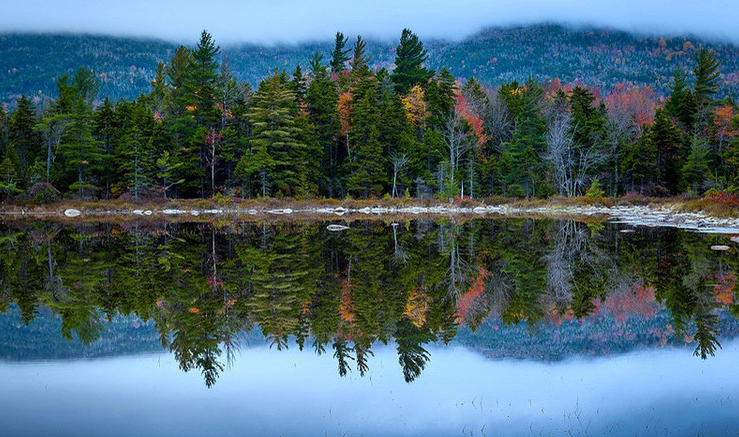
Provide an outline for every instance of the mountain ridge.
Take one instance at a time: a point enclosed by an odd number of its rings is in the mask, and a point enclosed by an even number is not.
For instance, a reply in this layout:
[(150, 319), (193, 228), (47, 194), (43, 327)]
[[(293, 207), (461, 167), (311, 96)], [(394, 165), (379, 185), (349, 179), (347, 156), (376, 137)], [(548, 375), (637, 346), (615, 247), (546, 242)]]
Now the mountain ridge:
[[(543, 82), (558, 78), (564, 83), (581, 82), (591, 87), (608, 88), (620, 82), (652, 86), (659, 95), (665, 95), (675, 68), (690, 69), (693, 53), (701, 47), (713, 48), (722, 62), (721, 73), (722, 90), (731, 95), (739, 93), (739, 46), (731, 43), (698, 38), (686, 35), (667, 37), (641, 35), (613, 29), (593, 27), (571, 27), (555, 24), (541, 24), (533, 26), (490, 27), (460, 41), (430, 40), (424, 43), (429, 52), (428, 67), (436, 69), (446, 66), (456, 77), (465, 79), (474, 76), (485, 85), (494, 86), (515, 80), (522, 81), (530, 77)], [(65, 33), (0, 33), (0, 89), (0, 102), (10, 106), (22, 94), (33, 97), (37, 104), (56, 96), (56, 78), (67, 73), (72, 73), (81, 65), (91, 68), (101, 79), (100, 97), (131, 99), (149, 91), (158, 61), (168, 62), (179, 44), (157, 39)], [(332, 44), (327, 37), (325, 42), (317, 41), (294, 44), (265, 45), (249, 43), (223, 45), (223, 57), (239, 79), (255, 85), (274, 68), (292, 71), (299, 62), (305, 71), (313, 51), (320, 51), (327, 63)], [(368, 52), (373, 57), (371, 68), (393, 67), (395, 43), (368, 40)]]

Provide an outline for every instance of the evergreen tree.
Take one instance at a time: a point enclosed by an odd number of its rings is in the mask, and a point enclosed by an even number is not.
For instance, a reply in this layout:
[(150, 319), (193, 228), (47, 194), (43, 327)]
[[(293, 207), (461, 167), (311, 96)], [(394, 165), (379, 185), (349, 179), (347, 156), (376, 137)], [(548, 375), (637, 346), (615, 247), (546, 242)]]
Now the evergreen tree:
[(351, 113), (351, 125), (350, 140), (353, 148), (349, 166), (350, 172), (347, 182), (347, 191), (366, 198), (370, 195), (380, 195), (383, 191), (383, 182), (385, 182), (385, 169), (382, 145), (380, 141), (379, 126), (380, 115), (378, 105), (377, 84), (374, 78), (369, 78), (359, 84), (354, 98), (356, 102)]
[(96, 188), (92, 180), (93, 171), (101, 165), (102, 156), (101, 149), (101, 142), (94, 138), (92, 126), (92, 111), (82, 99), (77, 99), (74, 105), (70, 123), (61, 140), (59, 151), (67, 173), (64, 178), (70, 191), (76, 191), (79, 196)]
[(678, 121), (679, 125), (684, 132), (688, 132), (692, 130), (694, 122), (696, 109), (695, 99), (687, 84), (687, 74), (682, 69), (678, 68), (674, 72), (673, 82), (670, 87), (670, 94), (669, 98), (666, 102), (664, 107), (668, 115), (674, 118)]
[(679, 172), (683, 165), (684, 155), (680, 132), (670, 119), (665, 109), (657, 109), (655, 116), (654, 123), (648, 133), (648, 139), (650, 146), (656, 153), (656, 171), (658, 180), (657, 183), (664, 186), (672, 193), (677, 193), (680, 180)]
[(114, 109), (108, 98), (106, 97), (102, 106), (98, 108), (93, 117), (94, 133), (97, 139), (102, 142), (102, 160), (101, 165), (104, 176), (105, 184), (105, 196), (109, 198), (112, 179), (115, 171), (114, 164), (114, 137), (116, 129), (116, 125)]
[(397, 92), (401, 94), (405, 94), (415, 85), (425, 85), (428, 80), (433, 76), (433, 72), (427, 69), (422, 64), (427, 60), (427, 52), (415, 34), (408, 29), (404, 29), (401, 36), (400, 42), (396, 50), (395, 68), (391, 76)]
[(165, 66), (164, 71), (169, 79), (168, 86), (171, 91), (170, 112), (176, 116), (183, 115), (188, 104), (186, 85), (189, 79), (192, 62), (192, 52), (184, 46), (179, 46), (175, 51), (173, 56), (170, 61), (169, 65)]
[(352, 49), (344, 49), (349, 39), (340, 32), (336, 32), (334, 49), (331, 54), (330, 68), (332, 73), (339, 75), (344, 71), (346, 62), (349, 60), (349, 54)]
[(330, 79), (325, 66), (320, 63), (320, 56), (315, 56), (310, 66), (313, 79), (307, 88), (306, 99), (311, 120), (315, 128), (315, 135), (318, 145), (322, 149), (321, 166), (321, 174), (323, 179), (321, 183), (321, 191), (331, 197), (337, 193), (340, 183), (337, 179), (337, 170), (343, 157), (339, 156), (337, 135), (340, 129), (339, 116), (337, 106), (338, 94), (334, 82)]
[(10, 157), (13, 153), (13, 149), (8, 149), (5, 157), (0, 164), (0, 194), (4, 199), (13, 196), (22, 192), (22, 191), (18, 186), (18, 180), (16, 168), (14, 161), (16, 161)]
[[(24, 96), (17, 100), (17, 108), (11, 113), (8, 128), (8, 133), (9, 147), (13, 148), (18, 160), (18, 169), (20, 181), (25, 181), (30, 166), (33, 165), (35, 159), (41, 155), (42, 145), (42, 141), (41, 137), (36, 129), (36, 109), (30, 100)], [(24, 184), (20, 182), (19, 186)]]
[(216, 85), (218, 77), (218, 62), (216, 58), (220, 52), (220, 47), (216, 45), (211, 35), (204, 30), (196, 47), (192, 52), (188, 74), (185, 84), (189, 99), (194, 108), (193, 114), (201, 125), (209, 128), (217, 124), (220, 120), (220, 114), (215, 105)]
[(296, 97), (296, 100), (299, 104), (305, 101), (307, 87), (305, 78), (302, 71), (300, 64), (298, 64), (295, 69), (292, 76), (292, 80), (290, 83), (290, 87)]
[(258, 91), (254, 96), (253, 103), (249, 116), (252, 122), (253, 129), (250, 141), (252, 150), (264, 150), (274, 163), (274, 169), (268, 176), (272, 183), (274, 193), (289, 196), (298, 194), (300, 190), (300, 183), (304, 181), (306, 145), (299, 140), (301, 134), (296, 124), (297, 106), (294, 92), (289, 88), (285, 74), (276, 70), (273, 74), (261, 82)]
[(353, 55), (351, 63), (352, 75), (357, 81), (364, 79), (369, 75), (369, 67), (368, 65), (371, 60), (371, 57), (365, 53), (366, 47), (366, 42), (362, 40), (361, 34), (357, 39), (353, 47)]
[(702, 186), (705, 181), (711, 178), (711, 173), (709, 167), (710, 160), (708, 147), (704, 139), (697, 136), (694, 136), (691, 142), (691, 148), (689, 153), (681, 170), (682, 183), (684, 187), (696, 193), (700, 193), (704, 190)]
[(695, 65), (693, 70), (696, 80), (694, 91), (696, 101), (699, 106), (705, 105), (711, 101), (711, 97), (718, 92), (718, 79), (720, 76), (718, 69), (720, 65), (720, 61), (715, 58), (715, 52), (701, 48), (700, 51), (694, 54), (694, 59)]

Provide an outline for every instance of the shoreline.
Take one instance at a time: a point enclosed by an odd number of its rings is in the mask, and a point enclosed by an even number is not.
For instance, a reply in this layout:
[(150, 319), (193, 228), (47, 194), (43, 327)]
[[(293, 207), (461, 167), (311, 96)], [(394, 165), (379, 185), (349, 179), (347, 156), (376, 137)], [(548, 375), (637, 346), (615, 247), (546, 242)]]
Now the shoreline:
[(739, 234), (739, 217), (716, 217), (699, 210), (686, 212), (683, 204), (672, 202), (606, 206), (598, 202), (582, 204), (559, 200), (549, 201), (520, 202), (511, 201), (487, 206), (484, 201), (465, 200), (461, 202), (445, 204), (439, 203), (383, 200), (369, 201), (295, 201), (269, 199), (261, 201), (235, 202), (226, 206), (210, 200), (173, 200), (167, 203), (149, 204), (134, 204), (111, 201), (89, 202), (65, 202), (40, 206), (6, 206), (0, 210), (0, 218), (4, 221), (32, 220), (76, 222), (81, 221), (111, 222), (141, 220), (192, 221), (205, 221), (228, 218), (240, 221), (303, 221), (307, 220), (328, 221), (383, 220), (387, 219), (406, 220), (425, 218), (453, 217), (463, 219), (488, 218), (545, 218), (608, 221), (635, 226), (658, 226), (673, 227), (707, 233)]

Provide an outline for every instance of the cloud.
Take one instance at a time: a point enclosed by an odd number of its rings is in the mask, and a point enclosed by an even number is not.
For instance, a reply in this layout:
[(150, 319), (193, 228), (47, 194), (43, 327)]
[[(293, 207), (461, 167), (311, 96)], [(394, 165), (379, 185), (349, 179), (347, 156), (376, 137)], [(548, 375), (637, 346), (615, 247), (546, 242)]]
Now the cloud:
[(61, 2), (54, 0), (26, 0), (4, 5), (0, 21), (2, 31), (80, 32), (113, 35), (151, 37), (186, 43), (194, 42), (202, 29), (208, 29), (220, 44), (244, 42), (263, 43), (292, 43), (309, 40), (329, 40), (338, 29), (349, 35), (361, 34), (369, 39), (396, 40), (404, 27), (412, 28), (423, 39), (462, 39), (486, 27), (512, 24), (519, 25), (549, 22), (577, 25), (593, 25), (651, 34), (693, 34), (711, 39), (726, 40), (739, 43), (739, 28), (734, 21), (739, 14), (739, 4), (731, 0), (705, 0), (698, 6), (693, 0), (561, 0), (554, 2), (539, 0), (405, 0), (375, 0), (371, 2), (353, 2), (334, 0), (301, 1), (297, 0), (245, 1), (211, 0), (207, 2), (196, 0), (130, 0), (126, 2), (104, 2), (88, 0)]

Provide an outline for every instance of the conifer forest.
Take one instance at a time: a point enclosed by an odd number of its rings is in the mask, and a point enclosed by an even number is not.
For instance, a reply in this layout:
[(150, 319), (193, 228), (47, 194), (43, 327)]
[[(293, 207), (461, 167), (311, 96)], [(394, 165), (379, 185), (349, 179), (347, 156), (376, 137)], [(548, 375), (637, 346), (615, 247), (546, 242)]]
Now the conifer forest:
[(404, 29), (394, 50), (394, 62), (388, 67), (374, 68), (370, 46), (361, 36), (351, 39), (337, 31), (331, 50), (315, 51), (308, 62), (269, 70), (256, 87), (238, 79), (211, 33), (203, 31), (195, 47), (179, 46), (170, 58), (159, 62), (148, 91), (135, 98), (114, 101), (100, 93), (101, 76), (84, 65), (71, 74), (58, 74), (55, 96), (39, 100), (23, 95), (0, 111), (0, 194), (6, 202), (27, 201), (42, 203), (62, 198), (127, 200), (213, 197), (322, 199), (327, 198), (531, 198), (639, 195), (657, 197), (739, 191), (739, 116), (715, 52), (710, 48), (686, 46), (687, 65), (676, 68), (667, 84), (641, 85), (623, 81), (602, 89), (578, 81), (519, 79), (487, 86), (473, 76), (456, 78), (447, 68), (429, 69), (429, 52), (413, 31)]

